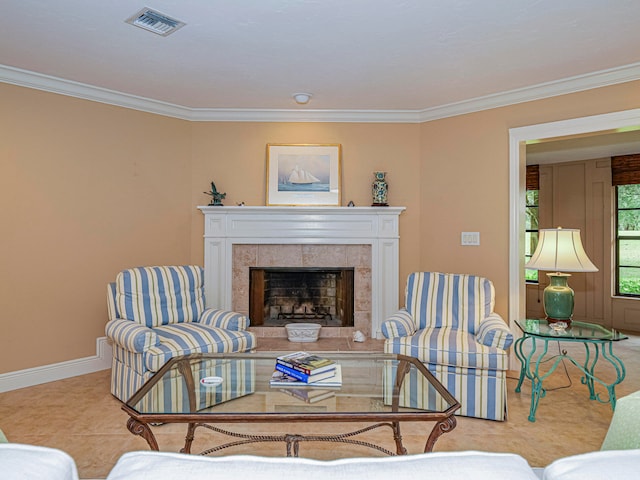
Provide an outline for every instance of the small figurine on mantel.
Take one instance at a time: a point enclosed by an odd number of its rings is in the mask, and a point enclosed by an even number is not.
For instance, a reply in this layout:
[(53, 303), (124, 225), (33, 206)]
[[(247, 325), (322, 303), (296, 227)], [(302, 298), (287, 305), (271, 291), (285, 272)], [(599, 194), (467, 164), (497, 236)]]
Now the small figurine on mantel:
[(224, 193), (220, 193), (217, 189), (214, 182), (212, 180), (211, 185), (211, 191), (209, 192), (202, 192), (204, 193), (211, 196), (212, 198), (210, 204), (209, 202), (209, 206), (223, 206), (221, 200), (225, 198), (226, 196), (226, 192)]

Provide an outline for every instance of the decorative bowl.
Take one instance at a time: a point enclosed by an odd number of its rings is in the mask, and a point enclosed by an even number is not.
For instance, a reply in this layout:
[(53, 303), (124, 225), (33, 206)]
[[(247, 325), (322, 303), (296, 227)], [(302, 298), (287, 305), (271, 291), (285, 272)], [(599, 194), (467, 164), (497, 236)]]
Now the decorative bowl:
[(551, 323), (549, 325), (550, 329), (551, 327), (552, 332), (558, 334), (567, 332), (566, 331), (566, 329), (568, 325), (567, 322), (559, 321)]
[(311, 323), (291, 323), (284, 326), (287, 332), (288, 340), (294, 342), (313, 342), (317, 341), (321, 327), (321, 324)]

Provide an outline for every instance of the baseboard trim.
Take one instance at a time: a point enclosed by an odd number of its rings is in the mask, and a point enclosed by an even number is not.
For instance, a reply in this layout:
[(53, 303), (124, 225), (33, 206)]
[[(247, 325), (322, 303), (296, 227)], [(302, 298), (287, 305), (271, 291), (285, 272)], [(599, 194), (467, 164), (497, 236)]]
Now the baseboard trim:
[(107, 369), (111, 368), (112, 348), (108, 342), (106, 337), (101, 337), (96, 340), (96, 349), (97, 353), (95, 356), (82, 358), (18, 371), (0, 374), (0, 393), (37, 385)]

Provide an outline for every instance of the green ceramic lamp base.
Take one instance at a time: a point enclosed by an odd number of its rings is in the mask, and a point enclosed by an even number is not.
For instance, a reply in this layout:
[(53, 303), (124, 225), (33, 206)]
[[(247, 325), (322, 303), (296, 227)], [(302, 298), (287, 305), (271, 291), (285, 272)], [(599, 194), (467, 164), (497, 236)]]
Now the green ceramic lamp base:
[(568, 278), (570, 274), (556, 272), (547, 274), (550, 280), (550, 284), (545, 288), (543, 296), (544, 302), (544, 307), (546, 318), (550, 323), (562, 321), (570, 325), (573, 314), (574, 304), (574, 291), (568, 285)]

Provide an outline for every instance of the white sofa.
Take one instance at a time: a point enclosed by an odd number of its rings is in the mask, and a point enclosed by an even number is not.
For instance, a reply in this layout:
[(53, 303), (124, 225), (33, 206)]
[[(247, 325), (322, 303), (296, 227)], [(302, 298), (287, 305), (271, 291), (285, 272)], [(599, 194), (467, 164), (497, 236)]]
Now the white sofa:
[(10, 443), (0, 443), (0, 479), (5, 480), (78, 480), (78, 474), (75, 462), (71, 456), (60, 450), (47, 447)]
[(303, 478), (307, 480), (387, 480), (394, 478), (453, 480), (556, 480), (578, 480), (637, 479), (640, 471), (640, 450), (624, 450), (592, 453), (563, 458), (554, 462), (545, 469), (532, 469), (524, 458), (518, 455), (469, 451), (465, 452), (438, 452), (397, 457), (355, 458), (327, 461), (323, 461), (300, 458), (262, 457), (241, 455), (217, 457), (207, 457), (161, 452), (131, 452), (122, 456), (109, 474), (106, 480), (172, 480), (183, 479), (196, 480), (229, 479), (276, 480), (284, 478)]
[[(453, 480), (574, 480), (637, 479), (640, 474), (640, 449), (602, 451), (562, 458), (543, 469), (532, 469), (520, 455), (471, 451), (459, 452), (441, 452), (391, 457), (365, 457), (326, 461), (296, 458), (237, 455), (210, 457), (165, 452), (139, 451), (124, 454), (110, 472), (106, 480), (208, 480), (223, 479), (280, 480), (284, 478), (302, 478), (306, 480), (387, 480), (394, 478)], [(69, 455), (59, 450), (45, 447), (7, 443), (0, 445), (0, 477), (4, 480), (79, 480), (75, 463)]]

